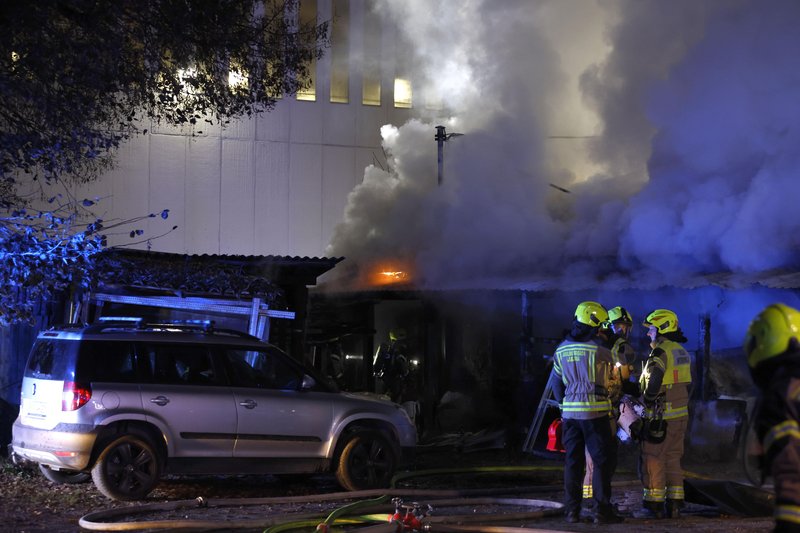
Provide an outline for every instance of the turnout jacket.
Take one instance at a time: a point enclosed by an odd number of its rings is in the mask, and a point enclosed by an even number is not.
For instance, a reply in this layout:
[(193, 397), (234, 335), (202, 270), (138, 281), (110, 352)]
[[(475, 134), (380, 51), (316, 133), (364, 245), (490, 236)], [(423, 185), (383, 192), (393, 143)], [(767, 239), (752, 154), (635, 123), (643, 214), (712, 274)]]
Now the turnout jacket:
[(557, 376), (553, 381), (553, 389), (554, 395), (561, 405), (563, 419), (590, 419), (609, 416), (611, 412), (611, 404), (608, 393), (609, 379), (613, 363), (612, 355), (609, 349), (599, 344), (595, 339), (579, 341), (569, 336), (555, 350), (553, 372)]
[[(647, 360), (640, 381), (640, 385), (646, 406), (652, 405), (660, 396), (664, 398), (663, 415), (664, 420), (688, 417), (689, 389), (691, 382), (691, 356), (680, 344), (663, 336), (659, 336)], [(648, 409), (650, 417), (654, 414)]]
[(776, 496), (775, 518), (781, 531), (800, 532), (800, 353), (795, 353), (788, 357), (782, 355), (777, 364), (767, 364), (767, 378), (756, 376), (756, 381), (763, 393), (755, 421), (755, 429), (764, 449), (765, 457), (764, 465), (773, 478)]
[(612, 357), (613, 365), (611, 372), (609, 386), (609, 397), (613, 405), (617, 405), (623, 394), (629, 394), (639, 397), (639, 391), (638, 384), (630, 381), (631, 374), (636, 357), (635, 351), (625, 337), (610, 332), (608, 345), (610, 349)]

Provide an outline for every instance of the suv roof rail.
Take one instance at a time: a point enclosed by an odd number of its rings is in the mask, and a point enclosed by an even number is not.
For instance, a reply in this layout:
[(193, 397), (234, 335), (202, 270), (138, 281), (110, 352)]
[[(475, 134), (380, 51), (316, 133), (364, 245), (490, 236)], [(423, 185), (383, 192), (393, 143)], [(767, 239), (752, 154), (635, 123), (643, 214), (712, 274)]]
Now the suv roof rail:
[(144, 324), (144, 327), (156, 329), (163, 328), (183, 329), (192, 330), (201, 330), (206, 333), (210, 333), (216, 331), (214, 327), (216, 321), (212, 320), (197, 320), (188, 319), (184, 320), (173, 320), (161, 322), (149, 322)]
[(144, 324), (144, 317), (120, 316), (102, 316), (97, 318), (97, 322), (105, 324), (113, 323), (116, 324), (126, 324), (133, 325), (139, 327)]
[(221, 334), (245, 338), (249, 338), (262, 340), (248, 333), (237, 330), (225, 328), (214, 328), (215, 320), (176, 320), (159, 323), (149, 323), (145, 324), (144, 328), (164, 329), (198, 330), (208, 334)]

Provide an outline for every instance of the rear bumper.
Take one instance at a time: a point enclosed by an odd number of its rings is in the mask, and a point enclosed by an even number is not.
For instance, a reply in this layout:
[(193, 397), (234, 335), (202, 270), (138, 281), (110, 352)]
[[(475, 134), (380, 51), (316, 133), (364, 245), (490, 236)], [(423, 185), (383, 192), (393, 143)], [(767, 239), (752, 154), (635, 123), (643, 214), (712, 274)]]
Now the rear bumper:
[(89, 466), (92, 451), (97, 435), (91, 426), (77, 425), (60, 425), (50, 430), (29, 427), (23, 425), (17, 420), (13, 425), (11, 447), (14, 453), (25, 460), (46, 464), (56, 469), (83, 470)]

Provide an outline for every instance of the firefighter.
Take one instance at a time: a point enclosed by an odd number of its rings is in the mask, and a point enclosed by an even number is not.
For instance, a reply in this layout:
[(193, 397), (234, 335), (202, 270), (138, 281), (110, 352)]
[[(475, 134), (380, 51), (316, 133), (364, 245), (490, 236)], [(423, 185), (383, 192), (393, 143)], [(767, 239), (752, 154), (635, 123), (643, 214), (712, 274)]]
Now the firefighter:
[(409, 367), (405, 352), (406, 331), (402, 329), (392, 329), (389, 334), (389, 342), (385, 342), (380, 345), (375, 355), (373, 363), (373, 374), (377, 381), (381, 393), (387, 394), (394, 403), (401, 403), (403, 399), (405, 380), (409, 372)]
[[(608, 390), (613, 411), (611, 421), (612, 433), (616, 435), (616, 420), (619, 415), (619, 403), (623, 394), (628, 394), (639, 397), (639, 388), (637, 384), (630, 381), (632, 368), (636, 358), (635, 351), (628, 341), (628, 337), (633, 324), (633, 320), (625, 307), (617, 306), (608, 310), (608, 320), (600, 331), (600, 335), (605, 341), (605, 345), (610, 348), (614, 365), (611, 372)], [(593, 473), (593, 464), (587, 448), (586, 453), (586, 470), (583, 482), (583, 499), (589, 499), (593, 497), (592, 481)]]
[(616, 466), (616, 444), (610, 424), (611, 404), (608, 397), (608, 382), (613, 362), (610, 350), (603, 345), (598, 333), (600, 328), (608, 319), (607, 311), (598, 302), (586, 301), (577, 305), (571, 330), (555, 351), (553, 371), (560, 379), (554, 380), (553, 389), (554, 396), (561, 406), (563, 423), (562, 434), (565, 450), (564, 486), (565, 492), (565, 521), (572, 523), (579, 522), (582, 499), (582, 481), (585, 465), (585, 448), (589, 451), (594, 467), (593, 480), (593, 522), (598, 523), (615, 523), (624, 520), (614, 512), (610, 502), (611, 488), (611, 477)]
[(632, 317), (624, 307), (618, 306), (608, 310), (609, 318), (606, 330), (609, 343), (611, 343), (611, 350), (615, 365), (616, 372), (621, 384), (620, 394), (633, 394), (638, 396), (638, 386), (631, 387), (626, 385), (630, 380), (636, 356), (635, 351), (628, 340), (633, 323)]
[(655, 434), (646, 431), (642, 441), (639, 467), (643, 487), (643, 507), (633, 515), (638, 518), (678, 518), (684, 502), (683, 470), (681, 466), (688, 415), (689, 388), (691, 384), (691, 355), (679, 344), (687, 340), (679, 327), (677, 314), (667, 309), (658, 309), (648, 314), (643, 324), (648, 330), (651, 349), (640, 378), (640, 385), (651, 428), (656, 427), (663, 429), (662, 421), (666, 421), (666, 431), (655, 438)]
[(766, 306), (751, 322), (744, 340), (744, 350), (753, 380), (762, 392), (760, 404), (755, 416), (755, 428), (765, 454), (761, 460), (766, 472), (772, 475), (776, 494), (775, 515), (775, 533), (800, 532), (800, 310), (779, 303)]

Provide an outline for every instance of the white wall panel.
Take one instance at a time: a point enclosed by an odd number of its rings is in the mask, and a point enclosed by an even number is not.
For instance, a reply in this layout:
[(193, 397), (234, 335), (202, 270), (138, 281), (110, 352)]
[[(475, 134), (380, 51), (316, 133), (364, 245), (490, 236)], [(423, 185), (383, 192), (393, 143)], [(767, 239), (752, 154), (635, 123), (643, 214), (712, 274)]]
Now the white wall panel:
[(347, 196), (354, 186), (356, 170), (355, 165), (355, 150), (350, 147), (339, 147), (325, 146), (323, 152), (322, 209), (322, 238), (323, 250), (329, 244), (335, 228), (343, 219), (344, 210), (347, 203)]
[(254, 207), (255, 203), (254, 188), (254, 168), (253, 145), (252, 141), (222, 140), (222, 170), (220, 207), (221, 211), (220, 222), (220, 254), (234, 254), (252, 255), (254, 246)]
[(370, 106), (357, 106), (356, 111), (356, 132), (355, 145), (359, 147), (367, 147), (374, 146), (380, 148), (382, 139), (380, 133), (380, 128), (389, 122), (386, 110), (386, 103), (380, 107)]
[(256, 130), (257, 140), (270, 141), (288, 142), (289, 138), (291, 119), (291, 109), (292, 103), (290, 99), (286, 98), (282, 98), (271, 111), (259, 114), (256, 119)]
[(190, 138), (188, 147), (186, 187), (185, 243), (186, 252), (192, 254), (218, 254), (220, 250), (220, 238), (221, 158), (221, 142), (220, 137)]
[(326, 145), (351, 146), (354, 144), (356, 135), (356, 117), (353, 111), (354, 105), (352, 104), (332, 103), (326, 102), (323, 108), (323, 137), (322, 142)]
[(290, 217), (289, 228), (289, 246), (292, 255), (311, 256), (320, 256), (323, 248), (322, 237), (322, 200), (321, 165), (322, 161), (321, 146), (317, 145), (291, 144), (290, 149), (289, 208)]
[(320, 144), (322, 140), (322, 115), (320, 102), (294, 101), (291, 106), (291, 118), (290, 141), (294, 143), (307, 143)]
[[(185, 249), (184, 241), (185, 223), (185, 197), (186, 161), (186, 149), (188, 138), (180, 136), (151, 135), (150, 161), (149, 211), (158, 215), (165, 209), (169, 209), (169, 217), (165, 220), (159, 216), (149, 219), (146, 237), (151, 238), (152, 249), (158, 251), (182, 253)], [(176, 230), (169, 232), (173, 225), (179, 226)]]
[(192, 134), (196, 137), (217, 137), (221, 136), (222, 124), (216, 119), (210, 117), (199, 119), (192, 129)]
[[(149, 213), (149, 181), (150, 135), (142, 135), (131, 138), (118, 149), (115, 168), (103, 179), (111, 181), (112, 196), (109, 200), (111, 207), (107, 215), (102, 217), (109, 223), (111, 219), (124, 220), (129, 220), (136, 217), (145, 216)], [(128, 235), (131, 230), (139, 228), (147, 231), (146, 222), (130, 225), (120, 229), (120, 234), (114, 235), (109, 235), (109, 245), (122, 244), (128, 244), (140, 240), (140, 238), (131, 239)], [(144, 248), (145, 245), (139, 245), (135, 248)], [(105, 209), (101, 206), (100, 210), (104, 213)]]
[(189, 136), (193, 133), (194, 127), (192, 124), (175, 125), (153, 121), (149, 133), (157, 135)]
[(267, 142), (256, 142), (255, 150), (255, 255), (292, 255), (289, 245), (289, 143)]
[(239, 119), (232, 120), (227, 124), (221, 127), (221, 135), (223, 138), (242, 139), (247, 139), (251, 140), (255, 138), (256, 122), (256, 118), (245, 116)]

